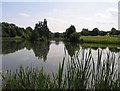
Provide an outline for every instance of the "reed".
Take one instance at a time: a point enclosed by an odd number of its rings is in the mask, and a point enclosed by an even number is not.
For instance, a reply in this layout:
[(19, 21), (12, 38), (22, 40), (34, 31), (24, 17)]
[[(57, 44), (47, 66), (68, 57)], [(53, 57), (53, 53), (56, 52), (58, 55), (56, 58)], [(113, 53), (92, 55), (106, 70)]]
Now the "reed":
[(79, 54), (80, 56), (80, 52), (77, 52), (72, 58), (68, 59), (65, 57), (63, 58), (63, 62), (59, 64), (59, 68), (57, 72), (58, 73), (52, 73), (52, 77), (50, 74), (45, 74), (43, 70), (44, 69), (39, 70), (31, 67), (32, 68), (25, 67), (27, 68), (22, 67), (22, 66), (14, 72), (12, 72), (9, 70), (5, 73), (2, 74), (3, 82), (3, 86), (2, 90), (9, 89), (70, 89), (84, 89), (84, 90), (88, 89), (92, 90), (101, 89), (120, 89), (120, 75), (118, 72), (118, 61), (120, 61), (120, 57), (116, 57), (114, 53), (110, 54), (108, 51), (106, 55), (106, 58), (103, 59), (103, 52), (100, 50), (98, 50), (98, 54), (97, 59), (94, 59), (92, 54), (91, 49), (88, 52), (84, 50), (83, 49), (81, 53), (82, 57), (78, 56)]

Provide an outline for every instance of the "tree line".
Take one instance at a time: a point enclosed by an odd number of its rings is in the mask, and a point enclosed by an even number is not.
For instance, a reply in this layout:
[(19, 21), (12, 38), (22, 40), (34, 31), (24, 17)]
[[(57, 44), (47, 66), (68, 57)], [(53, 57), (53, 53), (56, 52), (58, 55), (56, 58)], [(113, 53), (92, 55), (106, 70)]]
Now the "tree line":
[(10, 24), (6, 22), (2, 22), (1, 25), (2, 23), (2, 37), (14, 37), (19, 36), (23, 38), (27, 38), (25, 39), (29, 38), (29, 37), (31, 34), (33, 30), (31, 27), (27, 27), (26, 29), (24, 28), (19, 27), (14, 24), (10, 23), (12, 24)]
[(111, 29), (111, 31), (102, 31), (97, 28), (95, 28), (91, 31), (87, 29), (83, 28), (81, 32), (81, 35), (86, 36), (96, 36), (101, 35), (99, 36), (112, 35), (120, 35), (120, 31), (114, 28)]
[(47, 24), (47, 20), (45, 18), (43, 22), (41, 21), (35, 24), (35, 26), (33, 30), (30, 26), (26, 28), (19, 27), (14, 24), (5, 22), (0, 23), (0, 24), (2, 27), (2, 35), (0, 35), (2, 37), (14, 37), (18, 36), (32, 41), (38, 40), (36, 41), (43, 40), (47, 40), (54, 37), (62, 37), (66, 39), (64, 40), (71, 41), (77, 41), (75, 42), (79, 41), (81, 35), (82, 36), (96, 36), (101, 35), (99, 36), (110, 35), (120, 35), (120, 31), (114, 28), (111, 29), (111, 31), (102, 31), (97, 28), (95, 28), (91, 31), (85, 28), (83, 28), (81, 32), (77, 32), (75, 27), (76, 26), (72, 25), (68, 28), (64, 31), (66, 32), (61, 33), (57, 32), (56, 33), (52, 33), (49, 29)]
[(14, 37), (18, 36), (26, 39), (34, 41), (35, 40), (41, 40), (50, 38), (51, 34), (51, 32), (48, 27), (47, 25), (47, 21), (45, 18), (43, 22), (41, 22), (41, 21), (35, 24), (35, 28), (33, 30), (30, 26), (25, 29), (26, 28), (23, 28), (19, 27), (14, 24), (10, 24), (6, 22), (3, 22), (1, 23), (2, 27), (2, 37)]

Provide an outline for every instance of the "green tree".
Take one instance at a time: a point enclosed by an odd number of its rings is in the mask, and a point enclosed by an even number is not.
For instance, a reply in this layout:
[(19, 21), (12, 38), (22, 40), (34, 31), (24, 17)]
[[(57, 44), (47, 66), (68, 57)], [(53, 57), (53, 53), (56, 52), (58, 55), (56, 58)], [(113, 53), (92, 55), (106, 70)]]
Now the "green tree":
[(79, 42), (80, 40), (80, 33), (75, 32), (71, 34), (70, 39), (71, 42)]
[(107, 32), (103, 31), (99, 31), (98, 35), (99, 35), (103, 36), (107, 34)]
[(26, 31), (26, 37), (29, 38), (30, 38), (31, 34), (33, 30), (31, 27), (27, 27), (25, 33)]
[(99, 29), (98, 28), (94, 28), (91, 33), (92, 36), (97, 36), (99, 32)]
[(38, 31), (40, 38), (46, 38), (47, 39), (51, 37), (51, 32), (50, 32), (48, 27), (47, 24), (47, 20), (45, 18), (43, 22), (39, 22), (36, 24), (35, 25), (35, 29), (34, 30)]
[(87, 29), (83, 28), (81, 32), (81, 35), (85, 36), (89, 36), (90, 35), (90, 31)]
[(76, 27), (75, 29), (74, 25), (72, 25), (67, 29), (66, 30), (66, 37), (69, 38), (70, 38), (71, 34), (75, 32), (76, 32)]
[(39, 40), (39, 35), (38, 31), (34, 30), (33, 29), (31, 36), (30, 35), (30, 40), (33, 41)]
[(10, 29), (10, 37), (16, 37), (16, 31), (14, 29)]
[(18, 27), (16, 31), (17, 31), (17, 36), (22, 36), (23, 32), (23, 29), (19, 27)]
[(60, 37), (60, 33), (59, 32), (55, 32), (57, 33), (54, 33), (54, 37)]
[(120, 33), (120, 31), (115, 29), (116, 28), (112, 28), (110, 32), (110, 35), (119, 35)]

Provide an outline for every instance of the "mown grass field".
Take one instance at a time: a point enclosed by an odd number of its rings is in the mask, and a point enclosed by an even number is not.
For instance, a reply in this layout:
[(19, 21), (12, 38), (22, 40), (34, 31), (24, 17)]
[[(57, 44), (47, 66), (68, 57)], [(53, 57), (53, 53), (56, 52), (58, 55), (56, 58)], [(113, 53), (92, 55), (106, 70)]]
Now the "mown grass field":
[(120, 44), (105, 44), (95, 43), (97, 44), (93, 43), (84, 43), (80, 45), (83, 47), (87, 48), (91, 47), (90, 48), (94, 47), (99, 48), (97, 47), (101, 48), (107, 48), (105, 47), (114, 48), (120, 47)]
[(81, 36), (80, 39), (83, 39), (83, 43), (94, 43), (107, 44), (120, 44), (120, 36)]

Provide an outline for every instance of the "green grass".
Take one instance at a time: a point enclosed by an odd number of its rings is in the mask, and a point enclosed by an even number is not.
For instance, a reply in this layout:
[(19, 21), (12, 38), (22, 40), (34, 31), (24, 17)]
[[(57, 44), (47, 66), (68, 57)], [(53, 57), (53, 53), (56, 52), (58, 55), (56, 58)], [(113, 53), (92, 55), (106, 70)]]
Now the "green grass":
[[(62, 64), (59, 64), (59, 71), (58, 69), (57, 73), (52, 73), (52, 76), (49, 75), (51, 74), (45, 74), (43, 70), (44, 69), (39, 70), (31, 67), (32, 68), (25, 68), (21, 66), (20, 69), (18, 69), (14, 72), (13, 73), (9, 70), (5, 73), (2, 74), (3, 80), (3, 84), (2, 89), (3, 91), (7, 89), (50, 89), (69, 89), (67, 90), (74, 89), (84, 89), (84, 90), (88, 89), (92, 90), (101, 89), (115, 89), (120, 90), (120, 77), (119, 79), (120, 74), (117, 73), (117, 63), (115, 59), (118, 61), (120, 61), (120, 57), (117, 59), (115, 55), (116, 54), (112, 54), (110, 57), (110, 53), (107, 53), (106, 55), (106, 59), (102, 59), (103, 52), (99, 50), (98, 51), (98, 55), (97, 59), (93, 59), (92, 54), (90, 49), (89, 52), (86, 52), (81, 50), (82, 52), (82, 56), (80, 59), (78, 55), (80, 53), (76, 53), (72, 59), (70, 60), (64, 57), (63, 60)], [(66, 67), (65, 65), (66, 63)]]
[(105, 44), (95, 43), (97, 44), (93, 43), (85, 43), (81, 44), (82, 47), (89, 48), (95, 47), (98, 48), (107, 48), (105, 47), (111, 48), (115, 48), (120, 47), (120, 44)]
[(83, 43), (94, 43), (107, 44), (120, 44), (120, 37), (114, 36), (109, 37), (111, 36), (81, 36), (80, 39), (83, 39)]
[(21, 41), (23, 39), (21, 37), (17, 36), (15, 37), (2, 37), (2, 41)]

